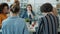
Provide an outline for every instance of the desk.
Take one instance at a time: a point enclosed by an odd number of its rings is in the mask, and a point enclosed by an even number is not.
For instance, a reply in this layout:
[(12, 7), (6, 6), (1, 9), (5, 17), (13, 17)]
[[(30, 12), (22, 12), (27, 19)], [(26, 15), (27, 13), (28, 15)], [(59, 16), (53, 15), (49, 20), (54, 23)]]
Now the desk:
[(36, 27), (38, 27), (38, 22), (36, 22), (36, 23), (33, 28), (32, 24), (33, 24), (32, 22), (31, 26), (29, 23), (26, 23), (28, 29), (30, 33), (31, 34), (33, 34), (33, 32), (36, 32)]
[[(30, 33), (30, 34), (33, 34), (33, 32), (36, 32), (35, 27), (38, 27), (38, 23), (36, 23), (36, 25), (32, 28), (32, 25), (30, 25), (29, 23), (26, 23), (27, 26)], [(58, 28), (58, 32), (60, 32), (60, 28)], [(2, 34), (2, 30), (0, 30), (0, 34)], [(32, 28), (32, 29), (31, 28)]]

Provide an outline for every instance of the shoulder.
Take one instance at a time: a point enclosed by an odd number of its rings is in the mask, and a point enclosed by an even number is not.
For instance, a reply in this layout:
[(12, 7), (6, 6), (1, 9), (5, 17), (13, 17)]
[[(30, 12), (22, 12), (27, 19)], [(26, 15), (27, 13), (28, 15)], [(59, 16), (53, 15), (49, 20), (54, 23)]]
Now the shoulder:
[(2, 21), (2, 28), (6, 26), (7, 26), (8, 20), (9, 19), (6, 19)]
[[(21, 18), (18, 18), (15, 23), (16, 24), (24, 26), (26, 24), (25, 19)], [(18, 23), (17, 24), (17, 22), (18, 22)]]
[(24, 21), (26, 19), (22, 18), (18, 18), (18, 20)]
[(39, 17), (38, 21), (41, 22), (44, 20), (45, 20), (45, 16), (40, 16), (42, 17)]
[(32, 13), (35, 17), (35, 12), (33, 11), (32, 12)]
[(3, 24), (7, 23), (8, 19), (8, 18), (4, 20), (3, 19), (2, 24)]
[(25, 22), (25, 19), (23, 18), (18, 18), (17, 21), (21, 22)]
[(23, 15), (26, 15), (27, 13), (27, 11), (25, 11), (24, 10)]
[(3, 17), (3, 14), (0, 14), (0, 17)]

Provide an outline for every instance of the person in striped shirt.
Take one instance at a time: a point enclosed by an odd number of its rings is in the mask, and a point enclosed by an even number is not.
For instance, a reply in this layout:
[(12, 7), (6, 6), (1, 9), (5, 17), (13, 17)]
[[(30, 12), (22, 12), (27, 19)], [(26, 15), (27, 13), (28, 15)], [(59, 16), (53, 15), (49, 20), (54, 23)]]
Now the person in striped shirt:
[(58, 20), (59, 22), (58, 17), (55, 16), (52, 11), (53, 11), (53, 7), (50, 3), (46, 3), (44, 4), (40, 7), (40, 9), (43, 15), (43, 17), (39, 18), (39, 22), (38, 20), (39, 24), (39, 26), (37, 32), (37, 34), (58, 34), (57, 30), (58, 28), (58, 22), (59, 24)]

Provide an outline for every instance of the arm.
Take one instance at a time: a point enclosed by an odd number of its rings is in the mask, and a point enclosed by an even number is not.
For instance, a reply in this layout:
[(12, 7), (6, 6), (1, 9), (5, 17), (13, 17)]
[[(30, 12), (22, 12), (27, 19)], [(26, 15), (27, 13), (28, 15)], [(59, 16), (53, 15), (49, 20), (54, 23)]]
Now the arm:
[(2, 34), (7, 34), (7, 31), (6, 26), (4, 21), (2, 21)]
[(23, 34), (29, 34), (28, 27), (27, 29), (26, 23), (23, 30)]
[(24, 18), (26, 13), (27, 12), (22, 12), (21, 17)]
[(24, 22), (23, 34), (29, 34), (29, 33), (25, 20), (23, 20)]
[(0, 16), (0, 28), (2, 25), (2, 20)]
[(35, 16), (35, 12), (32, 11), (33, 16)]
[(41, 32), (43, 27), (43, 23), (42, 19), (39, 19), (38, 21), (38, 25), (37, 34), (43, 33)]

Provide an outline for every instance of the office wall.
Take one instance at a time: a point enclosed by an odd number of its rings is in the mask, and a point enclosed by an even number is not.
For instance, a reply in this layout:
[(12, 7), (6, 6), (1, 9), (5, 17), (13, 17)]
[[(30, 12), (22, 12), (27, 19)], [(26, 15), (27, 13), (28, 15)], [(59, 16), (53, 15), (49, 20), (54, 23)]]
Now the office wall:
[[(28, 0), (28, 4), (32, 4), (33, 6), (37, 4), (40, 5), (44, 3), (48, 2), (52, 4), (56, 4), (56, 0)], [(0, 3), (5, 2), (8, 0), (0, 0)], [(14, 0), (11, 0), (9, 3), (9, 4), (14, 2)], [(7, 2), (7, 3), (8, 3), (9, 2)]]
[(10, 2), (7, 2), (7, 0), (0, 0), (0, 3), (8, 3), (10, 6), (14, 1), (15, 0), (10, 0)]
[[(54, 7), (56, 7), (57, 1), (55, 0), (28, 0), (28, 3), (26, 4), (31, 4), (33, 6), (33, 10), (36, 12), (38, 12), (41, 5), (47, 2), (51, 3)], [(9, 1), (11, 2), (7, 2), (9, 5), (10, 5), (15, 1), (13, 0)], [(6, 2), (6, 1), (7, 0), (2, 1), (4, 0), (0, 0), (0, 4), (2, 2)]]
[(54, 7), (56, 7), (57, 1), (55, 0), (29, 0), (29, 2), (27, 3), (32, 4), (33, 8), (33, 9), (36, 13), (39, 12), (39, 9), (41, 5), (47, 2), (51, 3)]

